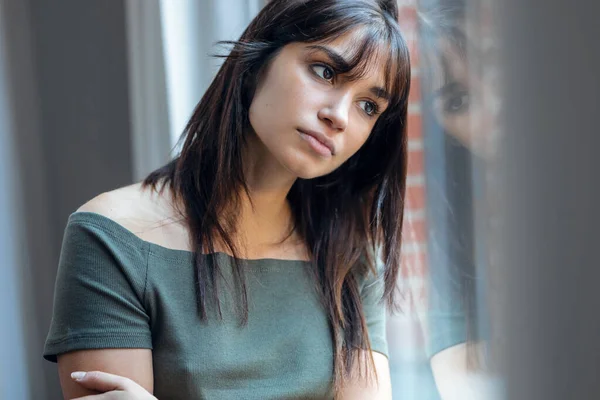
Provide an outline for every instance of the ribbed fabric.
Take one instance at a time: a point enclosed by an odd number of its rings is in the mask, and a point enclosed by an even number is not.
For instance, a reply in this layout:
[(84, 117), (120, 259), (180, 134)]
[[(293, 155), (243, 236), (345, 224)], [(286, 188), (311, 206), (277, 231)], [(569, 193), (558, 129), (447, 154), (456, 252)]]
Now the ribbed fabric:
[[(216, 319), (213, 304), (208, 321), (200, 321), (196, 304), (195, 275), (190, 252), (170, 249), (144, 241), (117, 223), (98, 214), (84, 212), (71, 214), (65, 231), (55, 291), (54, 313), (43, 356), (54, 363), (58, 354), (81, 349), (122, 348), (147, 348), (153, 350), (154, 393), (158, 399), (316, 399), (331, 398), (332, 364), (332, 344), (329, 323), (315, 291), (308, 262), (276, 259), (244, 260), (249, 304), (249, 320), (247, 326), (240, 326), (232, 293), (231, 257), (220, 252), (216, 255), (225, 275), (220, 288), (222, 320)], [(371, 278), (360, 286), (372, 349), (387, 356), (388, 352), (385, 334), (385, 308), (379, 301), (382, 291), (382, 279)]]

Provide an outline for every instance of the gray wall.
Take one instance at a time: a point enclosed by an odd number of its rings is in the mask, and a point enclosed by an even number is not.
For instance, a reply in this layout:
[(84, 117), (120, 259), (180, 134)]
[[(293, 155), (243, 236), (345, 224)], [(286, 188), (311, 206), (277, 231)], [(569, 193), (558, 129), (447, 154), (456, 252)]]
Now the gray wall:
[(600, 306), (600, 256), (599, 249), (600, 201), (598, 113), (600, 108), (600, 48), (598, 41), (600, 30), (597, 20), (600, 4), (592, 0), (573, 2), (550, 0), (507, 0), (501, 6), (503, 50), (502, 68), (505, 78), (504, 136), (500, 143), (500, 214), (503, 218), (500, 231), (497, 272), (502, 278), (498, 284), (503, 296), (500, 300), (504, 308), (501, 321), (503, 345), (500, 352), (506, 379), (507, 399), (550, 400), (575, 399), (600, 399), (600, 321), (598, 310)]
[[(49, 184), (49, 203), (52, 210), (53, 225), (60, 226), (68, 215), (82, 202), (102, 189), (106, 189), (129, 182), (131, 175), (127, 58), (124, 6), (123, 1), (75, 0), (48, 1), (44, 0), (30, 0), (32, 5), (32, 16), (35, 45), (36, 63), (41, 110), (43, 144), (47, 162), (46, 177)], [(53, 248), (60, 244), (61, 238), (53, 235)]]
[[(4, 375), (0, 381), (0, 397), (15, 399), (53, 399), (61, 397), (55, 365), (41, 360), (42, 346), (50, 323), (54, 280), (63, 232), (68, 215), (84, 202), (99, 193), (132, 182), (132, 172), (128, 86), (127, 45), (125, 26), (125, 9), (123, 1), (85, 0), (3, 0), (0, 4), (0, 37), (2, 41), (2, 68), (0, 72), (0, 95), (5, 113), (0, 113), (0, 144), (3, 149), (0, 160), (0, 207), (2, 227), (0, 231), (0, 262), (8, 267), (0, 270), (2, 285), (13, 288), (13, 292), (4, 291), (2, 302), (12, 311), (7, 322), (9, 329), (0, 331), (0, 340), (3, 344), (0, 372)], [(16, 303), (18, 311), (12, 309)]]

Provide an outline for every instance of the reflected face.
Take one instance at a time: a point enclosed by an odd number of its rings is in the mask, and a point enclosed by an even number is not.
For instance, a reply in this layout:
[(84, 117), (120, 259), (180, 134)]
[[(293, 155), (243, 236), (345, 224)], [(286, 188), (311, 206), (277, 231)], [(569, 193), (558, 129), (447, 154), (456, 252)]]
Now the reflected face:
[(337, 168), (358, 151), (368, 138), (377, 120), (388, 104), (383, 71), (385, 59), (380, 63), (377, 56), (362, 79), (351, 81), (338, 72), (346, 62), (344, 55), (350, 53), (357, 34), (350, 33), (328, 43), (305, 43), (295, 42), (283, 47), (264, 72), (254, 95), (249, 112), (251, 126), (268, 154), (296, 177), (308, 179), (328, 174)]
[[(487, 142), (495, 126), (495, 109), (491, 103), (494, 93), (489, 81), (482, 74), (482, 70), (490, 67), (488, 60), (483, 57), (480, 51), (474, 59), (468, 60), (461, 54), (446, 40), (440, 40), (437, 61), (433, 67), (434, 82), (432, 82), (433, 102), (432, 106), (435, 118), (445, 131), (471, 150), (482, 155), (486, 152)], [(469, 48), (473, 52), (474, 48)]]

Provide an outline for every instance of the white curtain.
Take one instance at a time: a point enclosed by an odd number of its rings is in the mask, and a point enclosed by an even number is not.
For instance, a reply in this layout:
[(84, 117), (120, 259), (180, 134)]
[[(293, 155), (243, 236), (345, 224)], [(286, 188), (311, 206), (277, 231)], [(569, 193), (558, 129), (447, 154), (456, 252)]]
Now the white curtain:
[(206, 1), (184, 0), (160, 0), (162, 28), (169, 103), (169, 127), (172, 143), (175, 144), (192, 112), (195, 105), (204, 93), (223, 60), (209, 57), (223, 49), (214, 46), (215, 42), (222, 40), (236, 40), (263, 4), (263, 0), (220, 0)]
[(39, 126), (39, 112), (32, 44), (31, 24), (29, 18), (30, 6), (27, 0), (0, 1), (0, 339), (0, 399), (45, 399), (52, 391), (52, 383), (48, 379), (49, 366), (41, 358), (44, 334), (43, 321), (39, 317), (39, 298), (49, 298), (47, 291), (36, 291), (36, 282), (46, 281), (47, 269), (42, 261), (49, 259), (47, 207), (42, 151), (42, 138)]
[(157, 0), (151, 1), (127, 0), (127, 24), (129, 44), (130, 81), (134, 174), (136, 179), (140, 179), (153, 169), (161, 165), (168, 159), (194, 108), (212, 80), (223, 60), (210, 56), (226, 49), (215, 45), (220, 40), (237, 40), (244, 29), (267, 0)]
[[(14, 233), (17, 223), (14, 217), (17, 204), (15, 197), (17, 181), (15, 174), (15, 169), (13, 134), (13, 122), (11, 118), (11, 111), (7, 65), (6, 36), (3, 29), (0, 33), (0, 214), (2, 218), (0, 225), (0, 264), (2, 268), (0, 272), (0, 313), (3, 327), (0, 332), (0, 398), (6, 399), (13, 398), (25, 398), (29, 396), (26, 380), (26, 366), (23, 362), (11, 363), (7, 360), (22, 360), (26, 358), (23, 337), (24, 328), (22, 318), (23, 310), (19, 300), (19, 289), (17, 242)], [(6, 15), (4, 8), (0, 2), (0, 27), (4, 27)]]

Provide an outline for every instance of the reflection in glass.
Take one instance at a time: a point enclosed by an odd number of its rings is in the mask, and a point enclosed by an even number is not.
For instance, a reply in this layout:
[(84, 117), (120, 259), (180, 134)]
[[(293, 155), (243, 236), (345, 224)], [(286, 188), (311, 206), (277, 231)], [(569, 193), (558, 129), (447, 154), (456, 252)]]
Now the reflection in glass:
[[(408, 312), (390, 316), (388, 333), (391, 344), (404, 343), (391, 347), (399, 353), (395, 361), (391, 359), (395, 398), (428, 399), (472, 398), (477, 399), (497, 398), (500, 393), (490, 388), (495, 379), (491, 367), (491, 348), (490, 343), (492, 320), (487, 300), (490, 278), (490, 250), (489, 243), (492, 205), (490, 167), (494, 160), (495, 141), (499, 133), (496, 116), (500, 107), (496, 61), (497, 50), (490, 1), (422, 0), (417, 3), (400, 1), (403, 11), (400, 22), (412, 46), (413, 76), (409, 126), (409, 169), (403, 257), (410, 275), (405, 282), (399, 282), (399, 290), (409, 294)], [(433, 366), (434, 384), (429, 371), (430, 359)], [(427, 390), (431, 386), (438, 390)]]

